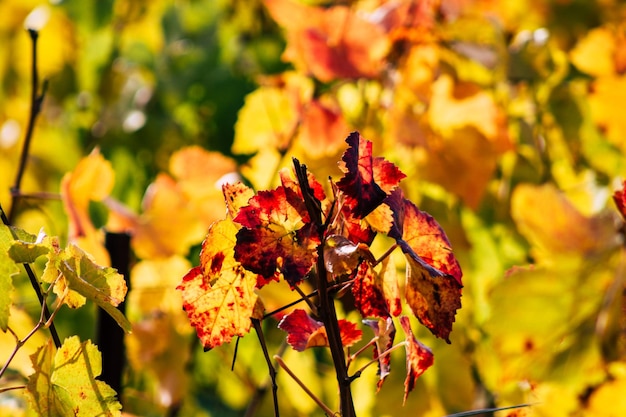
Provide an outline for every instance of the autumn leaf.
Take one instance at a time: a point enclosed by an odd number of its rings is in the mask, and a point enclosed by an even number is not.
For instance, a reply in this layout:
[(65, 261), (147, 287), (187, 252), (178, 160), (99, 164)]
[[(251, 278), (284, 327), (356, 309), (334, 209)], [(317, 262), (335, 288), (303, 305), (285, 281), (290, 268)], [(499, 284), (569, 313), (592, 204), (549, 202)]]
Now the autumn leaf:
[(615, 191), (613, 195), (613, 199), (621, 216), (623, 220), (626, 220), (626, 181), (622, 185), (622, 189)]
[(176, 288), (182, 292), (183, 306), (205, 349), (209, 349), (229, 342), (235, 336), (242, 336), (248, 333), (251, 325), (251, 319), (257, 298), (254, 291), (257, 281), (257, 275), (245, 269), (234, 257), (235, 236), (238, 227), (229, 218), (212, 224), (203, 244), (200, 258), (201, 265), (190, 270)]
[(381, 357), (381, 355), (392, 347), (395, 339), (396, 329), (391, 316), (384, 319), (373, 320), (367, 319), (363, 320), (363, 323), (370, 327), (374, 332), (376, 339), (373, 355), (374, 359), (378, 358), (378, 373), (379, 379), (377, 383), (377, 391), (379, 391), (390, 372), (391, 355), (387, 354)]
[(8, 252), (14, 261), (21, 263), (32, 262), (40, 256), (47, 256), (46, 268), (41, 276), (42, 281), (54, 285), (53, 291), (63, 302), (71, 308), (77, 308), (83, 306), (87, 300), (91, 300), (103, 309), (126, 331), (130, 332), (130, 323), (116, 307), (125, 299), (127, 287), (124, 277), (113, 268), (97, 265), (92, 257), (77, 246), (71, 243), (65, 248), (60, 248), (58, 238), (46, 236), (42, 234), (34, 241), (27, 242), (22, 240), (14, 241)]
[(341, 5), (324, 8), (304, 5), (290, 0), (265, 0), (264, 2), (274, 20), (287, 30), (287, 46), (282, 59), (293, 62), (295, 67), (305, 73), (309, 73), (325, 83), (337, 78), (375, 77), (382, 69), (383, 59), (389, 47), (385, 32), (381, 27), (367, 20), (351, 8)]
[(254, 196), (254, 192), (251, 188), (240, 182), (237, 182), (233, 184), (227, 183), (222, 186), (222, 191), (226, 205), (228, 214), (233, 218), (236, 217), (240, 209), (248, 204), (249, 199)]
[(405, 176), (397, 167), (382, 158), (372, 156), (372, 142), (363, 139), (358, 132), (352, 132), (346, 140), (349, 146), (342, 158), (344, 175), (336, 185), (345, 195), (346, 203), (357, 217), (364, 217), (381, 204), (386, 197), (398, 184)]
[(12, 276), (18, 273), (19, 269), (15, 261), (8, 255), (8, 251), (14, 239), (10, 229), (2, 223), (0, 226), (0, 330), (6, 333), (9, 318), (13, 288)]
[[(564, 194), (553, 185), (549, 184), (538, 186), (527, 184), (520, 184), (515, 189), (511, 198), (511, 214), (520, 232), (532, 245), (531, 252), (537, 263), (553, 263), (583, 257), (587, 257), (595, 253), (599, 253), (615, 245), (617, 237), (614, 226), (614, 220), (609, 216), (602, 215), (588, 216), (583, 215)], [(550, 218), (550, 222), (544, 221)]]
[(99, 152), (97, 148), (86, 157), (81, 160), (74, 170), (63, 177), (61, 184), (61, 196), (64, 208), (69, 217), (69, 229), (68, 236), (70, 241), (80, 246), (94, 257), (98, 263), (106, 265), (110, 262), (108, 253), (104, 248), (102, 239), (92, 222), (89, 213), (89, 201), (101, 201), (110, 194), (114, 183), (114, 172), (111, 165)]
[(343, 144), (342, 138), (349, 130), (348, 124), (339, 110), (336, 105), (318, 100), (313, 100), (307, 105), (300, 128), (299, 141), (302, 148), (311, 159), (318, 159), (327, 156), (332, 156), (341, 151)]
[(433, 365), (434, 359), (431, 350), (416, 339), (411, 329), (409, 318), (405, 316), (401, 316), (399, 319), (406, 336), (406, 353), (407, 375), (405, 381), (404, 404), (409, 394), (415, 386), (417, 378), (425, 372), (429, 367)]
[(67, 416), (86, 417), (101, 416), (114, 417), (121, 416), (121, 405), (116, 398), (116, 392), (105, 383), (96, 379), (102, 373), (102, 361), (101, 356), (96, 347), (89, 341), (81, 343), (76, 335), (64, 340), (63, 345), (56, 352), (51, 341), (40, 347), (38, 351), (31, 356), (33, 367), (35, 371), (29, 378), (27, 386), (27, 395), (33, 408), (40, 416), (53, 417), (63, 417)]
[(407, 281), (405, 291), (407, 303), (419, 320), (434, 334), (450, 343), (449, 336), (457, 309), (461, 307), (462, 272), (458, 263), (452, 252), (446, 235), (436, 221), (428, 214), (419, 210), (413, 203), (403, 197), (399, 189), (387, 201), (394, 211), (394, 225), (388, 236), (395, 238), (407, 258)]
[(221, 203), (223, 198), (222, 185), (229, 182), (233, 183), (241, 180), (236, 172), (238, 166), (234, 160), (218, 152), (206, 150), (198, 146), (189, 146), (181, 149), (172, 154), (169, 161), (169, 171), (176, 180), (177, 187), (188, 202), (190, 211), (201, 218), (206, 228), (213, 222), (223, 218), (224, 209)]
[(304, 279), (315, 263), (317, 256), (316, 248), (320, 243), (314, 225), (310, 223), (309, 215), (302, 199), (292, 190), (280, 185), (277, 189), (270, 191), (261, 191), (249, 201), (249, 205), (241, 208), (234, 221), (244, 226), (237, 232), (237, 243), (235, 247), (235, 259), (239, 262), (248, 270), (261, 275), (266, 278), (272, 278), (278, 270), (290, 284), (294, 285)]
[(407, 256), (407, 265), (405, 295), (406, 302), (420, 322), (425, 326), (436, 336), (441, 338), (450, 343), (449, 336), (454, 322), (457, 309), (461, 308), (461, 285), (452, 276), (444, 274), (433, 269), (426, 264), (411, 256)]
[(453, 253), (448, 239), (444, 231), (434, 218), (427, 213), (418, 209), (412, 202), (404, 197), (401, 190), (396, 190), (387, 201), (394, 213), (394, 224), (388, 235), (396, 240), (406, 254), (412, 253), (432, 267), (445, 274), (453, 276), (458, 283), (462, 286), (462, 272), (460, 266)]
[(357, 271), (352, 288), (352, 292), (355, 300), (355, 306), (362, 316), (366, 318), (370, 317), (385, 318), (390, 317), (390, 312), (382, 288), (380, 288), (380, 281), (377, 274), (368, 262), (362, 262)]
[[(288, 333), (287, 339), (287, 343), (292, 346), (295, 350), (300, 351), (313, 347), (325, 347), (329, 346), (325, 327), (322, 323), (312, 318), (303, 309), (296, 309), (283, 317), (279, 323), (278, 327)], [(338, 321), (343, 347), (349, 347), (360, 340), (363, 332), (357, 328), (355, 324), (340, 318)]]

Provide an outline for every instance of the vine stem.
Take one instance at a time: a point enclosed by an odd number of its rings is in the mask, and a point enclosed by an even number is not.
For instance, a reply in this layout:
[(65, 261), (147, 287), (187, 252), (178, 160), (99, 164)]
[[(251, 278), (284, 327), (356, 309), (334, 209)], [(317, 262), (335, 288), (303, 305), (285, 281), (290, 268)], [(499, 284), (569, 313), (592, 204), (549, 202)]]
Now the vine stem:
[(356, 417), (350, 384), (352, 380), (348, 375), (347, 365), (334, 302), (328, 287), (328, 274), (324, 260), (325, 224), (322, 220), (322, 212), (321, 203), (315, 198), (308, 182), (306, 165), (302, 165), (297, 159), (293, 158), (294, 168), (306, 207), (312, 222), (316, 225), (320, 242), (317, 251), (317, 260), (316, 264), (318, 293), (318, 309), (319, 315), (326, 329), (329, 345), (339, 387), (340, 407), (340, 416), (345, 417)]
[(37, 49), (38, 31), (31, 29), (27, 29), (32, 41), (31, 92), (30, 114), (17, 172), (14, 184), (11, 188), (12, 202), (8, 217), (10, 222), (13, 222), (16, 211), (15, 207), (20, 199), (20, 191), (22, 179), (25, 171), (36, 120), (41, 110), (43, 101), (47, 88), (47, 82), (44, 82), (41, 94), (39, 94), (39, 82), (37, 66)]

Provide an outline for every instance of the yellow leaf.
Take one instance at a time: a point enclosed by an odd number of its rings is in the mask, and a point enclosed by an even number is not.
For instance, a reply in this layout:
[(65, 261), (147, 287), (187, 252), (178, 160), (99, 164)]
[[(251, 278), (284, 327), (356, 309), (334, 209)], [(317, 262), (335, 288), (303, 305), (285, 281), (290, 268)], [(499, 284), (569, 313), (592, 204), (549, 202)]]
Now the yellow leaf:
[(615, 74), (615, 69), (614, 56), (616, 45), (614, 35), (606, 28), (601, 27), (589, 31), (577, 44), (570, 54), (571, 61), (580, 70), (597, 77), (611, 75)]
[(609, 248), (617, 242), (613, 220), (605, 216), (587, 217), (582, 215), (563, 194), (552, 185), (535, 186), (521, 183), (514, 191), (511, 200), (511, 212), (519, 230), (532, 245), (531, 253), (539, 263), (546, 262), (551, 263), (564, 257), (578, 256), (582, 258)]
[(235, 126), (235, 135), (232, 152), (236, 154), (250, 154), (263, 150), (273, 149), (286, 150), (294, 136), (297, 125), (300, 119), (303, 104), (311, 100), (313, 89), (313, 83), (308, 78), (292, 73), (287, 73), (276, 83), (285, 84), (280, 86), (262, 86), (246, 96), (244, 105), (240, 111)]
[(626, 95), (626, 76), (612, 76), (601, 78), (592, 83), (592, 92), (588, 98), (592, 116), (595, 123), (605, 130), (605, 134), (608, 140), (620, 148), (622, 152), (626, 152), (626, 119), (622, 110), (622, 105), (623, 99)]
[[(432, 129), (447, 137), (457, 129), (469, 126), (473, 127), (487, 138), (493, 140), (500, 134), (501, 125), (499, 111), (491, 95), (484, 91), (472, 91), (472, 86), (468, 84), (455, 87), (451, 76), (442, 74), (432, 85), (432, 97), (428, 113), (428, 118)], [(454, 96), (460, 94), (464, 96), (461, 99)]]

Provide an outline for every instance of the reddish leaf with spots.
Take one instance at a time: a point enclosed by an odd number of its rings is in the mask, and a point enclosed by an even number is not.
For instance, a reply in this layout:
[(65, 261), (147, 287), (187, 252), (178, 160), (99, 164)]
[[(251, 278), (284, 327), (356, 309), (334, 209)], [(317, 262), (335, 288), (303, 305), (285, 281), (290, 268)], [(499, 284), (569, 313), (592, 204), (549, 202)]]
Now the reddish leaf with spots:
[[(297, 309), (292, 312), (284, 316), (280, 322), (278, 327), (288, 333), (287, 341), (295, 350), (300, 351), (313, 347), (323, 347), (328, 346), (328, 338), (324, 325), (311, 317), (302, 309)], [(355, 324), (345, 320), (338, 320), (343, 346), (348, 347), (358, 342), (362, 336), (362, 331), (357, 328)]]
[(448, 239), (438, 223), (428, 214), (419, 210), (413, 203), (403, 197), (401, 191), (397, 190), (386, 201), (394, 212), (394, 225), (388, 236), (394, 237), (404, 253), (407, 261), (405, 296), (408, 305), (419, 320), (435, 335), (450, 343), (449, 338), (457, 309), (461, 307), (462, 272), (458, 263), (452, 252)]
[(363, 317), (370, 317), (383, 318), (390, 317), (389, 308), (385, 299), (379, 276), (367, 262), (362, 262), (359, 266), (353, 284), (352, 291), (355, 301), (355, 306)]
[(393, 190), (405, 176), (396, 166), (382, 158), (372, 156), (372, 142), (363, 139), (358, 132), (352, 132), (346, 140), (349, 146), (342, 158), (343, 163), (342, 170), (346, 173), (337, 184), (338, 189), (344, 193), (346, 200), (354, 215), (361, 218), (366, 216), (383, 202), (389, 192)]
[(201, 265), (192, 269), (176, 288), (182, 292), (183, 306), (205, 349), (210, 349), (221, 344), (230, 342), (233, 336), (242, 336), (248, 333), (251, 325), (251, 319), (257, 299), (254, 289), (257, 284), (257, 275), (243, 268), (241, 264), (234, 259), (234, 236), (237, 230), (234, 223), (227, 219), (212, 225), (202, 247), (201, 256)]
[(404, 402), (406, 402), (408, 395), (414, 388), (417, 378), (425, 372), (429, 367), (433, 365), (434, 357), (430, 349), (417, 340), (414, 335), (411, 328), (409, 318), (405, 316), (401, 316), (399, 319), (406, 336), (406, 354), (407, 376), (405, 380), (405, 385)]
[(235, 259), (239, 262), (248, 270), (261, 275), (266, 278), (272, 278), (278, 270), (292, 286), (304, 279), (313, 266), (317, 258), (316, 248), (320, 243), (313, 224), (309, 223), (309, 216), (303, 201), (292, 189), (280, 185), (277, 189), (270, 191), (261, 191), (249, 201), (249, 205), (241, 208), (234, 221), (243, 226), (236, 234)]

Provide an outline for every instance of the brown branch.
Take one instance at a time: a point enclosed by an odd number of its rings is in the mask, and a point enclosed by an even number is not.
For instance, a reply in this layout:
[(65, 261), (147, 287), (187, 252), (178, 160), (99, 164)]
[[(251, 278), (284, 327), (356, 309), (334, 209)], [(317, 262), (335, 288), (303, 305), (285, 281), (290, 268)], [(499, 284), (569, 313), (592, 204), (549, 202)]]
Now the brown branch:
[(316, 268), (319, 299), (318, 311), (327, 333), (329, 345), (339, 387), (340, 399), (340, 413), (342, 417), (356, 417), (350, 386), (351, 380), (348, 374), (345, 356), (334, 301), (328, 288), (328, 275), (325, 264), (323, 251), (325, 240), (325, 229), (322, 220), (322, 212), (321, 203), (315, 198), (308, 181), (307, 168), (294, 158), (293, 160), (295, 171), (305, 204), (311, 220), (316, 225), (321, 244), (318, 247), (318, 255)]

